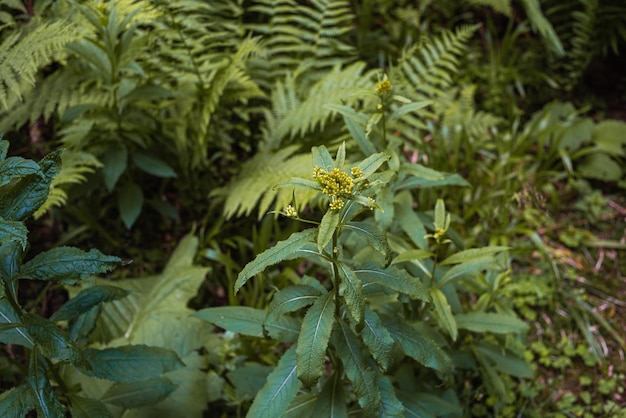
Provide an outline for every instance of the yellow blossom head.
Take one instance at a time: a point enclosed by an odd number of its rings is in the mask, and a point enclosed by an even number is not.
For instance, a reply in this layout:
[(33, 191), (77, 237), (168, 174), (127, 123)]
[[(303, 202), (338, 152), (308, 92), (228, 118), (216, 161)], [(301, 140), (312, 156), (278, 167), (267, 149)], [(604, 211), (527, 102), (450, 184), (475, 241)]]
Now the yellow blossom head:
[(387, 95), (388, 93), (392, 91), (393, 87), (390, 81), (386, 78), (384, 80), (377, 82), (375, 89), (377, 94), (382, 97), (383, 96)]
[(313, 176), (317, 181), (321, 188), (323, 193), (331, 199), (330, 206), (331, 210), (338, 210), (344, 207), (344, 202), (342, 198), (349, 197), (352, 193), (355, 186), (354, 180), (349, 174), (344, 172), (337, 168), (333, 169), (329, 172), (316, 166), (314, 170)]

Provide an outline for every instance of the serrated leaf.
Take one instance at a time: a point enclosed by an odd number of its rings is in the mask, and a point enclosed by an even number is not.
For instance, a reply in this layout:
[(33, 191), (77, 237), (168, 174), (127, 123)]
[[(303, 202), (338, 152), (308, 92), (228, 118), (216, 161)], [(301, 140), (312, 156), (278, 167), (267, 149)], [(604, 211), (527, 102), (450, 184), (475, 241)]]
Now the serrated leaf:
[(427, 232), (421, 219), (413, 209), (413, 198), (408, 190), (400, 193), (395, 194), (394, 198), (396, 218), (397, 223), (400, 227), (408, 236), (414, 244), (423, 250), (428, 250)]
[(313, 165), (318, 167), (326, 171), (330, 172), (335, 166), (333, 159), (326, 147), (322, 145), (318, 147), (316, 146), (311, 149), (313, 161)]
[(253, 399), (264, 385), (270, 372), (275, 368), (273, 367), (254, 363), (250, 364), (246, 364), (227, 373), (228, 380), (236, 390), (239, 397), (246, 399)]
[(5, 242), (10, 241), (14, 241), (20, 244), (20, 245), (24, 251), (28, 242), (27, 238), (28, 230), (25, 225), (21, 222), (17, 221), (6, 221), (0, 218), (0, 245)]
[(0, 162), (0, 187), (10, 182), (11, 180), (29, 175), (38, 174), (42, 175), (40, 166), (34, 161), (25, 159), (21, 157), (9, 157), (9, 158)]
[(317, 397), (315, 404), (314, 411), (315, 417), (323, 418), (348, 418), (348, 412), (346, 404), (346, 399), (340, 375), (336, 372), (324, 384), (321, 391)]
[(27, 384), (22, 384), (22, 385), (12, 388), (0, 394), (0, 416), (7, 418), (23, 418), (27, 415), (29, 411), (35, 409), (36, 400), (29, 385)]
[(301, 383), (297, 376), (296, 357), (296, 352), (297, 348), (295, 345), (286, 351), (279, 361), (275, 369), (270, 373), (264, 386), (258, 393), (253, 402), (246, 416), (250, 418), (270, 418), (281, 417), (285, 412), (301, 387)]
[(455, 280), (463, 278), (476, 276), (479, 272), (496, 268), (499, 266), (497, 259), (492, 254), (481, 258), (476, 258), (456, 265), (446, 271), (437, 283), (437, 287), (441, 287)]
[(363, 268), (354, 271), (360, 279), (368, 283), (374, 283), (388, 288), (395, 291), (406, 294), (415, 298), (425, 301), (429, 301), (429, 296), (426, 288), (420, 280), (410, 275), (406, 271), (393, 267), (389, 267), (382, 269), (373, 265), (367, 265)]
[(249, 307), (241, 306), (227, 306), (223, 307), (206, 308), (198, 311), (193, 316), (211, 323), (227, 330), (241, 334), (256, 337), (263, 337), (263, 326), (267, 313), (266, 311)]
[(121, 259), (114, 256), (108, 256), (95, 249), (85, 252), (77, 248), (71, 247), (58, 247), (38, 254), (26, 263), (22, 265), (19, 272), (19, 276), (37, 280), (57, 281), (64, 284), (74, 284), (79, 280), (95, 274), (107, 272), (113, 269), (121, 264)]
[(253, 276), (265, 270), (268, 266), (276, 264), (282, 261), (289, 260), (300, 256), (298, 250), (308, 243), (312, 241), (316, 231), (315, 227), (293, 234), (287, 239), (279, 242), (273, 247), (259, 254), (254, 260), (247, 264), (239, 274), (234, 287), (236, 292)]
[(447, 265), (461, 263), (473, 260), (498, 253), (510, 249), (510, 247), (502, 246), (490, 246), (481, 248), (464, 250), (456, 253), (448, 257), (444, 260), (439, 263), (441, 265)]
[(178, 388), (170, 379), (163, 377), (158, 377), (146, 381), (131, 383), (117, 383), (111, 386), (102, 397), (101, 401), (115, 405), (126, 409), (130, 409), (153, 405), (164, 399)]
[[(364, 116), (361, 114), (357, 114), (353, 109), (342, 106), (340, 108), (347, 108), (352, 112), (346, 111), (348, 113), (341, 112), (348, 131), (359, 147), (364, 155), (371, 155), (376, 153), (376, 149), (369, 138), (367, 136), (363, 127), (358, 121), (359, 116)], [(337, 111), (340, 106), (337, 106), (332, 109)], [(367, 119), (366, 116), (363, 122), (367, 123)], [(330, 107), (330, 104), (325, 106)]]
[(326, 351), (330, 337), (334, 320), (335, 302), (335, 292), (331, 292), (320, 297), (309, 309), (305, 315), (298, 340), (296, 353), (298, 366), (297, 375), (300, 380), (308, 387), (313, 386), (322, 375)]
[(108, 302), (126, 297), (130, 292), (127, 290), (115, 286), (105, 285), (91, 287), (83, 290), (70, 300), (50, 317), (50, 321), (55, 322), (73, 319), (103, 302)]
[(118, 208), (121, 217), (127, 229), (131, 228), (141, 213), (144, 199), (143, 193), (140, 187), (135, 183), (131, 181), (123, 185), (119, 191), (117, 196)]
[(121, 175), (123, 174), (127, 167), (128, 155), (127, 149), (125, 145), (121, 143), (116, 143), (111, 145), (100, 158), (101, 161), (104, 165), (101, 172), (103, 176), (105, 185), (110, 193), (114, 189)]
[(376, 362), (379, 364), (383, 371), (387, 370), (391, 362), (394, 344), (394, 341), (389, 332), (383, 325), (379, 317), (370, 307), (366, 305), (364, 319), (364, 325), (361, 331), (361, 336), (370, 353)]
[(72, 364), (80, 363), (82, 360), (81, 352), (74, 342), (70, 340), (67, 334), (63, 331), (59, 329), (50, 321), (34, 314), (28, 313), (22, 315), (22, 322), (43, 354), (50, 359), (70, 362)]
[(269, 307), (270, 311), (270, 317), (277, 316), (282, 314), (296, 311), (315, 302), (322, 293), (320, 290), (308, 285), (293, 285), (282, 290), (275, 294)]
[(296, 397), (288, 408), (285, 412), (284, 418), (293, 418), (310, 417), (314, 416), (317, 398), (317, 395), (307, 393), (305, 394), (301, 394)]
[(376, 378), (376, 383), (381, 399), (379, 416), (387, 418), (405, 418), (405, 408), (398, 398), (394, 387), (389, 377), (379, 374)]
[[(23, 326), (18, 327), (14, 327), (0, 331), (0, 342), (6, 344), (15, 344), (22, 345), (28, 348), (32, 348), (34, 343), (33, 338)], [(10, 304), (6, 298), (0, 298), (0, 324), (5, 324), (9, 325), (16, 324), (21, 324), (21, 319)]]
[(160, 159), (152, 155), (143, 153), (133, 153), (132, 156), (133, 161), (137, 166), (137, 167), (146, 172), (155, 176), (165, 178), (176, 178), (176, 172), (166, 163)]
[(390, 259), (391, 255), (391, 251), (385, 233), (375, 225), (365, 222), (348, 222), (341, 228), (354, 231), (362, 237), (365, 238), (369, 245), (378, 251), (384, 254), (387, 259)]
[(333, 336), (333, 342), (337, 353), (343, 365), (346, 375), (351, 382), (359, 404), (364, 411), (366, 415), (373, 415), (377, 410), (380, 403), (380, 394), (375, 384), (376, 374), (374, 370), (367, 366), (367, 361), (363, 354), (363, 348), (352, 331), (343, 321), (339, 321), (337, 329)]
[(331, 240), (340, 221), (340, 212), (336, 210), (328, 210), (323, 217), (320, 224), (318, 229), (317, 246), (318, 250), (321, 252)]
[(446, 297), (440, 289), (436, 288), (431, 288), (430, 291), (432, 302), (440, 324), (447, 332), (454, 342), (456, 340), (458, 334), (457, 325)]
[(390, 159), (390, 155), (383, 152), (374, 154), (370, 155), (358, 164), (357, 168), (358, 167), (361, 169), (363, 178), (366, 179), (376, 172), (376, 170), (388, 160)]
[(421, 334), (414, 328), (407, 323), (401, 322), (394, 318), (383, 316), (381, 318), (383, 324), (388, 330), (393, 339), (401, 346), (404, 353), (426, 367), (436, 370), (441, 373), (446, 374), (450, 372), (452, 368), (452, 362), (446, 353), (432, 340), (426, 336)]
[(363, 294), (363, 285), (353, 270), (343, 263), (337, 261), (339, 276), (341, 280), (339, 289), (346, 303), (346, 306), (353, 320), (358, 324), (362, 322), (364, 314), (365, 304), (365, 300)]
[(500, 313), (494, 313), (474, 312), (465, 314), (457, 314), (455, 318), (458, 328), (466, 329), (475, 332), (489, 332), (502, 334), (509, 333), (518, 333), (528, 331), (528, 324), (515, 317), (504, 315)]
[(69, 396), (71, 403), (70, 409), (72, 414), (72, 418), (112, 418), (112, 416), (102, 402), (98, 400), (79, 396), (70, 393)]
[(31, 353), (28, 371), (28, 383), (35, 397), (38, 416), (45, 418), (65, 418), (65, 409), (56, 396), (51, 384), (47, 376), (47, 370), (49, 366), (35, 345)]
[(270, 337), (286, 343), (293, 343), (297, 341), (299, 336), (301, 323), (299, 319), (282, 315), (277, 317), (266, 320), (264, 327)]
[(90, 367), (80, 370), (87, 375), (123, 383), (137, 382), (157, 377), (164, 373), (172, 371), (184, 366), (182, 362), (173, 351), (158, 347), (151, 347), (144, 345), (126, 345), (115, 348), (95, 349), (88, 348), (82, 352)]

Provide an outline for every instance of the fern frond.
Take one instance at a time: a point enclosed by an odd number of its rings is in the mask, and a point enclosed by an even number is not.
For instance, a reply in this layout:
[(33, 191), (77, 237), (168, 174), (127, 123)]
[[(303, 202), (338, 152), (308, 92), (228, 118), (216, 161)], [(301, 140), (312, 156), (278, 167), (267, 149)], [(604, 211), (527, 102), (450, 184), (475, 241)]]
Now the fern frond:
[(508, 17), (512, 17), (512, 13), (511, 0), (464, 0), (468, 3), (473, 6), (486, 6), (491, 7), (495, 11), (502, 14), (506, 15)]
[(446, 98), (439, 102), (439, 111), (443, 114), (442, 125), (452, 131), (458, 131), (462, 130), (466, 132), (470, 138), (481, 139), (488, 137), (488, 133), (504, 120), (490, 113), (476, 110), (474, 101), (474, 97), (476, 86), (472, 85), (464, 88), (459, 92), (454, 90), (450, 91)]
[[(275, 206), (280, 208), (292, 203), (294, 188), (276, 188), (275, 186), (294, 177), (310, 177), (313, 169), (311, 158), (309, 154), (293, 154), (298, 150), (298, 146), (292, 145), (275, 152), (270, 150), (261, 150), (250, 160), (244, 164), (238, 176), (226, 187), (213, 193), (214, 196), (225, 196), (224, 213), (226, 218), (250, 214), (259, 203), (258, 214), (259, 218), (263, 216), (271, 206), (272, 202), (276, 202)], [(295, 192), (298, 209), (302, 209), (316, 195), (315, 191), (296, 189)]]
[(64, 150), (62, 154), (62, 167), (58, 174), (53, 178), (47, 199), (41, 207), (34, 214), (35, 220), (43, 215), (49, 210), (54, 207), (60, 207), (66, 204), (67, 200), (67, 193), (65, 189), (72, 184), (84, 183), (87, 179), (85, 175), (95, 172), (96, 169), (104, 167), (103, 165), (96, 157), (91, 154), (79, 151)]
[(5, 109), (8, 105), (10, 96), (21, 98), (25, 90), (35, 84), (35, 76), (40, 69), (54, 59), (64, 48), (66, 44), (80, 38), (81, 34), (74, 26), (62, 21), (45, 23), (10, 34), (0, 45), (0, 101)]

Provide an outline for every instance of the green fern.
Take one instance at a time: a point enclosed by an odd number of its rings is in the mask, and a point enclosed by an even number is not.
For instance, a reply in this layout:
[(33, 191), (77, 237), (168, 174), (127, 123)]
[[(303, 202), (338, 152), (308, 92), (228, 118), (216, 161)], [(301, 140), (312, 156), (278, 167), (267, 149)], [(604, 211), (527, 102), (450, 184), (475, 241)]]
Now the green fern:
[(93, 173), (98, 169), (103, 167), (103, 164), (92, 155), (84, 152), (76, 151), (64, 150), (61, 156), (62, 160), (61, 169), (51, 182), (50, 189), (47, 199), (39, 209), (34, 214), (34, 218), (37, 219), (54, 207), (60, 207), (66, 204), (68, 196), (64, 186), (82, 183), (87, 180), (85, 175)]
[(511, 0), (464, 0), (468, 3), (473, 6), (486, 6), (491, 7), (495, 11), (505, 15), (511, 18), (512, 14)]

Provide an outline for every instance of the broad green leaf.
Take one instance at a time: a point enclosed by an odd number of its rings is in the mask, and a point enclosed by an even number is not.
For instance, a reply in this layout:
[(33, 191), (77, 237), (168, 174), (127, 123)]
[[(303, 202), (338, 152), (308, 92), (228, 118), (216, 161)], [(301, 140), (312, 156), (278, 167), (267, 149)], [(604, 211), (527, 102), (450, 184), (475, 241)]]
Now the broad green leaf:
[(391, 121), (407, 113), (413, 112), (428, 106), (433, 102), (430, 101), (417, 101), (419, 102), (414, 102), (406, 104), (400, 107), (393, 111), (391, 115), (389, 116), (388, 120)]
[(435, 256), (432, 252), (420, 249), (413, 249), (415, 250), (410, 250), (400, 253), (397, 257), (393, 259), (391, 265), (396, 264), (404, 262), (409, 262), (421, 260), (427, 258)]
[(385, 233), (375, 225), (365, 222), (348, 222), (341, 228), (348, 230), (354, 231), (366, 240), (373, 248), (382, 253), (389, 259), (391, 256), (391, 251)]
[(365, 310), (364, 325), (361, 331), (361, 336), (370, 353), (382, 369), (383, 371), (387, 370), (391, 362), (394, 345), (394, 341), (389, 332), (383, 325), (379, 317), (370, 307), (366, 305)]
[(311, 286), (305, 285), (294, 285), (285, 288), (274, 295), (274, 296), (270, 305), (270, 316), (277, 316), (282, 314), (296, 311), (315, 302), (315, 301), (322, 293), (321, 291)]
[(126, 383), (138, 382), (159, 376), (164, 373), (172, 371), (184, 366), (182, 362), (174, 352), (160, 347), (151, 347), (144, 345), (126, 345), (115, 348), (95, 349), (88, 348), (82, 352), (90, 367), (80, 370), (85, 374), (117, 382)]
[(428, 241), (426, 237), (427, 232), (422, 221), (413, 208), (413, 198), (409, 191), (405, 191), (397, 194), (394, 197), (396, 219), (397, 223), (400, 227), (407, 235), (416, 246), (423, 250), (428, 250)]
[(177, 386), (169, 379), (165, 377), (158, 377), (146, 381), (131, 383), (117, 383), (110, 387), (103, 396), (101, 401), (115, 405), (126, 409), (130, 409), (153, 405), (157, 403), (165, 398), (177, 389)]
[(301, 323), (299, 319), (282, 315), (277, 317), (266, 320), (264, 327), (269, 336), (282, 342), (293, 343), (297, 341), (299, 336)]
[[(18, 327), (11, 327), (0, 332), (0, 342), (6, 344), (15, 344), (24, 346), (32, 349), (34, 342), (33, 338), (23, 326)], [(0, 324), (5, 325), (21, 324), (21, 320), (18, 314), (14, 310), (6, 298), (0, 298)]]
[(107, 409), (104, 403), (95, 399), (82, 397), (74, 394), (68, 394), (71, 402), (70, 411), (71, 409), (72, 418), (112, 418), (112, 416)]
[(410, 275), (405, 271), (394, 267), (390, 267), (383, 269), (373, 265), (367, 265), (363, 268), (355, 271), (358, 277), (365, 282), (370, 283), (375, 283), (395, 291), (406, 294), (420, 300), (429, 301), (429, 296), (426, 288), (420, 280)]
[(338, 373), (334, 373), (324, 384), (321, 391), (317, 397), (314, 409), (314, 416), (318, 418), (348, 418), (348, 412), (346, 404), (346, 398), (342, 384), (341, 377)]
[(335, 262), (338, 268), (339, 276), (341, 280), (339, 289), (342, 294), (349, 312), (353, 320), (358, 324), (362, 322), (364, 314), (365, 304), (365, 300), (363, 294), (363, 285), (354, 271), (345, 264), (340, 262)]
[(324, 366), (326, 351), (331, 333), (334, 320), (335, 308), (335, 292), (331, 292), (320, 297), (309, 309), (305, 315), (298, 340), (296, 353), (298, 366), (297, 375), (300, 380), (308, 387), (314, 385), (322, 375)]
[[(424, 392), (412, 393), (400, 392), (400, 398), (407, 407), (407, 410), (412, 414), (416, 413), (421, 417), (425, 413), (429, 413), (431, 417), (447, 416), (453, 414), (458, 414), (462, 413), (462, 408), (458, 405), (451, 402), (441, 397)], [(406, 415), (410, 417), (415, 415)]]
[(0, 394), (0, 415), (4, 418), (23, 418), (27, 415), (29, 411), (35, 409), (36, 399), (29, 385), (27, 384), (22, 384), (22, 385), (12, 388)]
[(239, 274), (235, 284), (235, 290), (236, 292), (253, 276), (265, 270), (268, 266), (276, 264), (282, 261), (289, 260), (300, 256), (298, 250), (308, 243), (312, 241), (316, 231), (315, 227), (293, 234), (287, 239), (279, 242), (273, 247), (258, 255), (254, 260), (247, 264)]
[(388, 329), (392, 337), (400, 346), (405, 354), (425, 366), (434, 369), (441, 373), (446, 374), (450, 372), (452, 368), (452, 362), (446, 353), (432, 340), (426, 336), (421, 334), (414, 328), (408, 324), (387, 316), (382, 316), (381, 318), (384, 326)]
[(38, 416), (45, 418), (65, 418), (65, 408), (58, 399), (47, 376), (49, 366), (46, 359), (40, 354), (36, 345), (31, 352), (30, 361), (28, 371), (28, 383), (35, 397)]
[[(470, 187), (470, 184), (458, 174), (450, 174), (446, 173), (441, 179), (431, 179), (420, 177), (410, 177), (398, 183), (395, 190), (414, 189), (421, 189), (445, 186), (451, 186)], [(438, 174), (444, 174), (443, 172)]]
[(445, 329), (454, 342), (456, 340), (458, 332), (456, 323), (449, 304), (446, 297), (440, 289), (436, 288), (431, 288), (430, 293), (434, 308), (442, 328)]
[(381, 399), (379, 410), (379, 416), (387, 418), (405, 418), (405, 408), (398, 398), (394, 387), (389, 377), (381, 374), (378, 374), (376, 378), (376, 383)]
[(143, 153), (133, 153), (132, 156), (133, 162), (142, 170), (148, 173), (158, 177), (167, 178), (175, 178), (176, 174), (174, 170), (166, 163), (160, 159), (152, 155), (147, 154)]
[(322, 145), (318, 147), (312, 147), (313, 165), (318, 167), (326, 171), (330, 172), (335, 166), (334, 162), (331, 156), (326, 147)]
[(66, 361), (75, 364), (82, 362), (81, 352), (74, 342), (70, 340), (67, 334), (58, 328), (50, 321), (34, 314), (28, 313), (22, 315), (22, 320), (26, 328), (41, 351), (47, 358), (55, 360)]
[(494, 269), (500, 266), (496, 258), (492, 255), (488, 255), (480, 258), (476, 258), (456, 265), (446, 271), (438, 282), (437, 285), (439, 288), (455, 280), (467, 277), (471, 277), (475, 276), (482, 271)]
[(241, 334), (256, 337), (263, 337), (263, 326), (267, 313), (266, 311), (249, 307), (241, 306), (226, 306), (222, 307), (207, 308), (197, 311), (193, 316), (201, 319), (227, 330)]
[(340, 211), (334, 210), (328, 210), (323, 217), (320, 224), (318, 229), (317, 246), (318, 249), (321, 253), (323, 250), (331, 240), (339, 223), (340, 219)]
[(607, 154), (601, 152), (597, 152), (586, 156), (582, 162), (577, 165), (577, 170), (580, 175), (587, 178), (605, 181), (617, 181), (621, 179), (623, 175), (623, 170), (621, 165), (619, 164)]
[(370, 155), (362, 161), (356, 166), (362, 170), (362, 177), (366, 179), (370, 177), (376, 170), (390, 158), (389, 154), (382, 152)]
[[(14, 276), (18, 273), (22, 260), (23, 251), (20, 244), (15, 241), (8, 241), (0, 245), (0, 281), (3, 281), (9, 284), (9, 290), (13, 292), (14, 299), (17, 299), (17, 280), (12, 280)], [(1, 285), (0, 289), (4, 290)]]
[(37, 255), (26, 263), (21, 266), (19, 273), (20, 277), (38, 280), (54, 281), (58, 281), (64, 284), (74, 284), (79, 280), (95, 274), (107, 272), (113, 269), (121, 264), (121, 259), (114, 256), (108, 256), (95, 249), (85, 252), (77, 248), (71, 247), (57, 247)]
[(109, 147), (105, 153), (99, 158), (104, 165), (101, 172), (103, 176), (105, 185), (109, 192), (113, 191), (120, 177), (125, 171), (127, 166), (128, 156), (127, 148), (124, 144), (117, 142)]
[(593, 130), (593, 139), (597, 149), (610, 155), (623, 157), (626, 156), (626, 122), (618, 120), (605, 120), (596, 124)]
[(319, 184), (315, 181), (296, 177), (288, 181), (280, 183), (275, 187), (287, 187), (291, 186), (304, 187), (317, 191), (321, 191)]
[(0, 245), (5, 242), (10, 241), (14, 241), (20, 244), (23, 250), (26, 250), (26, 246), (28, 242), (27, 238), (28, 230), (25, 225), (21, 222), (17, 221), (6, 221), (0, 218)]
[(316, 403), (318, 395), (308, 393), (298, 395), (293, 401), (289, 407), (285, 412), (284, 418), (292, 418), (313, 417), (315, 413), (316, 409)]
[(129, 181), (122, 186), (118, 193), (117, 197), (118, 209), (121, 217), (127, 229), (130, 229), (137, 219), (141, 212), (143, 204), (144, 198), (142, 190), (136, 183)]
[(103, 302), (108, 302), (126, 297), (130, 292), (127, 290), (115, 286), (105, 285), (91, 287), (83, 290), (70, 300), (51, 316), (50, 321), (55, 322), (73, 319)]
[(228, 380), (236, 390), (239, 397), (252, 400), (264, 385), (270, 372), (275, 368), (254, 363), (253, 363), (251, 364), (245, 364), (227, 373)]
[(40, 161), (39, 165), (42, 169), (41, 174), (32, 174), (21, 178), (17, 181), (3, 187), (2, 196), (0, 200), (0, 216), (8, 221), (22, 221), (31, 216), (46, 200), (49, 193), (49, 188), (53, 178), (57, 174), (60, 169), (61, 161), (61, 151), (57, 151), (49, 154)]
[(338, 169), (343, 169), (343, 168), (345, 164), (346, 155), (346, 151), (345, 142), (342, 142), (337, 151), (336, 157), (335, 160), (335, 167), (340, 168)]
[(380, 394), (375, 384), (376, 374), (374, 370), (367, 366), (367, 359), (363, 356), (364, 350), (349, 326), (342, 321), (338, 321), (338, 326), (332, 338), (336, 351), (343, 365), (344, 371), (351, 383), (358, 400), (359, 405), (369, 416), (378, 409), (380, 402)]
[(458, 252), (448, 257), (444, 260), (439, 263), (441, 265), (445, 265), (461, 263), (477, 259), (486, 256), (495, 254), (510, 249), (510, 247), (502, 246), (490, 246), (482, 248), (474, 249), (470, 249)]
[(34, 161), (25, 159), (21, 157), (11, 157), (0, 162), (0, 186), (2, 186), (17, 178), (35, 174), (42, 174), (40, 166)]
[(343, 114), (343, 118), (347, 128), (353, 138), (361, 150), (364, 155), (371, 155), (376, 153), (376, 149), (369, 138), (367, 136), (363, 127), (354, 119)]
[(490, 361), (494, 368), (501, 372), (520, 378), (525, 378), (529, 379), (533, 377), (534, 373), (530, 364), (523, 359), (516, 356), (509, 351), (495, 345), (484, 342), (481, 342), (473, 348), (478, 351)]
[(258, 393), (253, 402), (246, 416), (250, 418), (271, 418), (282, 417), (296, 395), (301, 386), (301, 383), (297, 376), (296, 357), (296, 352), (297, 348), (295, 345), (286, 351), (279, 361), (275, 369), (270, 373), (264, 386)]
[(519, 333), (528, 331), (528, 326), (526, 323), (515, 317), (504, 315), (499, 313), (495, 313), (473, 312), (475, 313), (459, 314), (455, 316), (458, 328), (466, 329), (475, 332), (489, 332), (502, 334), (509, 333)]

